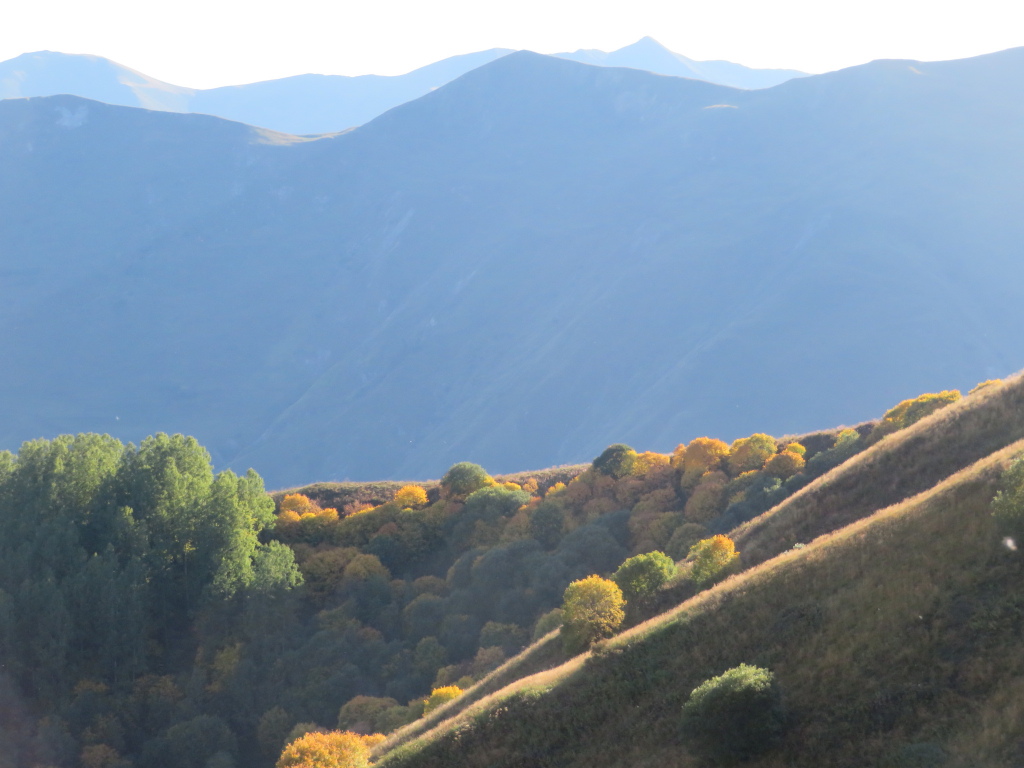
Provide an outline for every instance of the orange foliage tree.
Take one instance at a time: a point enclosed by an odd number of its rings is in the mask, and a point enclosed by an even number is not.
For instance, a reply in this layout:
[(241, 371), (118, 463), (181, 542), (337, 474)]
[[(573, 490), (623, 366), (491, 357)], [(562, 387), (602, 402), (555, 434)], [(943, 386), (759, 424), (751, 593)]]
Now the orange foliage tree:
[(686, 488), (693, 488), (705, 473), (719, 468), (724, 460), (729, 454), (729, 446), (723, 441), (706, 437), (701, 437), (693, 439), (686, 448), (682, 463), (683, 470), (682, 485)]
[(805, 465), (805, 461), (802, 455), (787, 449), (775, 455), (769, 459), (764, 468), (766, 473), (779, 478), (785, 480), (802, 471)]
[(367, 742), (367, 738), (351, 731), (331, 731), (327, 733), (315, 731), (300, 737), (284, 748), (277, 762), (277, 768), (370, 768), (370, 746)]

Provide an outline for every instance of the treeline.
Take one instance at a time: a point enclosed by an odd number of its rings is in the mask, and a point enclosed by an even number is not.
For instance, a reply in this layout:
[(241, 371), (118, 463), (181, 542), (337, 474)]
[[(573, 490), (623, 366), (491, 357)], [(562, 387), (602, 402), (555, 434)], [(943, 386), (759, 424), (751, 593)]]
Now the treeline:
[(612, 446), (569, 483), (555, 482), (548, 471), (500, 483), (475, 464), (455, 464), (436, 487), (405, 486), (383, 504), (354, 503), (332, 510), (317, 493), (284, 495), (276, 509), (257, 475), (213, 474), (208, 453), (190, 437), (158, 435), (135, 447), (105, 436), (87, 435), (26, 443), (17, 456), (0, 453), (0, 644), (6, 675), (35, 707), (37, 728), (19, 741), (20, 763), (77, 768), (272, 766), (285, 744), (306, 732), (345, 729), (368, 733), (391, 730), (422, 715), (431, 691), (468, 686), (557, 623), (566, 586), (591, 575), (611, 575), (631, 556), (659, 550), (680, 561), (692, 546), (757, 515), (880, 437), (959, 397), (955, 392), (904, 402), (876, 425), (809, 436), (801, 442), (755, 435), (731, 443), (700, 437), (670, 454), (638, 453), (627, 446)]

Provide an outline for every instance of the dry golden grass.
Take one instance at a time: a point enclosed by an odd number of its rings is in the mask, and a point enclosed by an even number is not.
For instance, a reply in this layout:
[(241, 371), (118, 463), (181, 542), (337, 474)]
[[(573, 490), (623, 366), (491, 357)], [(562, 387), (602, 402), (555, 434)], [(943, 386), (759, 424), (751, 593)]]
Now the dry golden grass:
[(987, 388), (935, 413), (910, 427), (887, 437), (810, 484), (772, 509), (730, 533), (747, 567), (762, 562), (800, 542), (806, 542), (830, 531), (837, 530), (881, 508), (901, 501), (934, 485), (943, 478), (1024, 437), (1024, 374), (1017, 374), (1002, 385)]
[(523, 680), (483, 698), (437, 728), (382, 757), (386, 766), (691, 765), (678, 734), (678, 709), (697, 683), (743, 661), (774, 669), (793, 714), (793, 724), (781, 749), (755, 766), (870, 765), (896, 750), (929, 741), (941, 742), (956, 763), (1012, 766), (1024, 657), (1020, 650), (1020, 602), (1011, 588), (1021, 576), (1020, 557), (1001, 548), (988, 509), (1001, 470), (1024, 446), (1021, 441), (973, 464), (914, 497), (749, 570), (557, 668)]

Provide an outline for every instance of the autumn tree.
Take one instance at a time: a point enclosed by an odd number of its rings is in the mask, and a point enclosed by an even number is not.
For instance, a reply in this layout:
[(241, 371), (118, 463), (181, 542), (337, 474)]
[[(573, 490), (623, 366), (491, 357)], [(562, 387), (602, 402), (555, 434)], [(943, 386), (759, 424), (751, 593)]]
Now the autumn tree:
[(327, 733), (311, 732), (297, 739), (286, 746), (276, 764), (276, 768), (368, 768), (370, 764), (370, 749), (364, 737), (358, 734), (350, 732), (333, 731)]
[(688, 522), (705, 523), (715, 518), (724, 511), (726, 503), (726, 491), (729, 481), (727, 475), (720, 471), (711, 471), (702, 476), (699, 483), (690, 496), (684, 508), (684, 516)]
[(787, 449), (771, 457), (764, 467), (764, 472), (780, 479), (785, 480), (794, 475), (802, 471), (805, 465), (805, 461), (802, 455)]
[(692, 561), (690, 577), (699, 586), (703, 586), (712, 582), (737, 560), (739, 555), (732, 540), (725, 535), (716, 535), (710, 538), (701, 540), (691, 547), (689, 557)]
[(426, 491), (422, 487), (415, 485), (406, 485), (397, 491), (394, 500), (401, 508), (417, 508), (426, 505), (428, 499)]
[(902, 401), (884, 414), (883, 419), (876, 425), (871, 434), (872, 441), (876, 441), (882, 437), (891, 433), (908, 427), (937, 411), (961, 399), (961, 393), (955, 389), (936, 393), (926, 393), (914, 398)]
[(723, 441), (706, 437), (701, 437), (693, 439), (686, 448), (682, 461), (683, 474), (681, 481), (682, 486), (688, 489), (694, 487), (706, 472), (717, 470), (729, 453), (729, 446)]
[(734, 477), (748, 471), (754, 471), (762, 469), (768, 459), (776, 453), (777, 447), (775, 439), (766, 434), (758, 433), (746, 438), (737, 439), (732, 445), (728, 457), (728, 463), (730, 474)]
[(661, 586), (676, 574), (676, 564), (671, 558), (658, 550), (628, 558), (623, 562), (612, 576), (612, 580), (619, 586), (628, 605), (634, 602), (642, 603), (649, 601)]
[(462, 695), (463, 691), (461, 688), (455, 685), (452, 685), (434, 689), (424, 703), (424, 716), (428, 715), (436, 709)]
[(563, 597), (562, 632), (563, 644), (568, 652), (573, 653), (583, 650), (596, 640), (613, 635), (624, 619), (624, 601), (622, 590), (613, 581), (594, 575), (572, 582), (566, 589)]

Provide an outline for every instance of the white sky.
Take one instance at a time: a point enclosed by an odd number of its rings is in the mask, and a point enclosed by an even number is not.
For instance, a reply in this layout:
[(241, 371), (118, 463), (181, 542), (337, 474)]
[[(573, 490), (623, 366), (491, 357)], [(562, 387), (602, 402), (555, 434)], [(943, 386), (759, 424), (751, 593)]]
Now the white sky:
[(495, 47), (526, 48), (546, 53), (583, 48), (617, 49), (649, 34), (670, 49), (696, 59), (725, 59), (756, 67), (780, 67), (822, 72), (881, 58), (951, 59), (1024, 45), (1024, 4), (1019, 0), (624, 0), (334, 0), (291, 0), (271, 3), (260, 0), (18, 0), (0, 5), (0, 62), (29, 51), (46, 50), (101, 55), (167, 82), (201, 88), (256, 81), (309, 72), (329, 74), (398, 74), (451, 55)]

